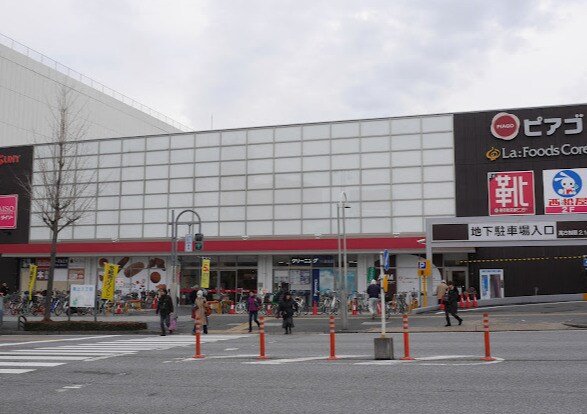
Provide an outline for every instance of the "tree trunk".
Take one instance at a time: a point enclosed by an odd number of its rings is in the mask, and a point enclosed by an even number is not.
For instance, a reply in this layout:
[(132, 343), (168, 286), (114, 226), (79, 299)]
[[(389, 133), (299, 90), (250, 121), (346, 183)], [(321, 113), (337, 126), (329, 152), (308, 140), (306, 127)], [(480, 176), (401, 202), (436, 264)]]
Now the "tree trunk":
[(44, 316), (43, 321), (51, 321), (51, 307), (53, 292), (53, 284), (54, 278), (57, 249), (58, 227), (58, 223), (55, 219), (51, 230), (52, 234), (51, 248), (50, 259), (50, 263), (48, 275), (47, 288), (47, 293), (45, 299), (45, 305)]

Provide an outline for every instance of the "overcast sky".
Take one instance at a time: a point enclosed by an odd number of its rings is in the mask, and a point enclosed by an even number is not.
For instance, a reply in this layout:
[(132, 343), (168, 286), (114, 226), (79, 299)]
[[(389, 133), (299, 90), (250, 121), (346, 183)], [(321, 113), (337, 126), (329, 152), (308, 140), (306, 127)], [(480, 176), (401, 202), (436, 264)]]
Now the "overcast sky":
[(210, 129), (212, 116), (214, 129), (522, 107), (580, 103), (587, 103), (587, 2), (583, 0), (278, 0), (93, 0), (0, 0), (0, 29), (1, 33), (196, 130)]

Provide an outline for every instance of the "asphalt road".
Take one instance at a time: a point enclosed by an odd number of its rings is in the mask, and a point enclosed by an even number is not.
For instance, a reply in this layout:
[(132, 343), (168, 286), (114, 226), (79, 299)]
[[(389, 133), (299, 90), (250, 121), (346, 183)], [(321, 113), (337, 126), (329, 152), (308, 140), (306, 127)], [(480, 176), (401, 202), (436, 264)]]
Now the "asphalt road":
[(488, 362), (480, 360), (485, 351), (482, 332), (441, 332), (410, 334), (411, 361), (400, 360), (404, 352), (402, 334), (393, 334), (395, 360), (373, 360), (373, 340), (379, 335), (368, 333), (342, 334), (336, 335), (336, 360), (328, 362), (330, 336), (323, 334), (266, 335), (266, 360), (259, 360), (259, 336), (255, 334), (210, 335), (202, 336), (201, 359), (194, 359), (194, 337), (190, 335), (62, 336), (0, 336), (0, 368), (31, 370), (18, 374), (0, 373), (1, 413), (159, 413), (163, 412), (226, 413), (295, 413), (318, 412), (341, 413), (371, 412), (458, 413), (556, 413), (583, 412), (587, 403), (585, 388), (587, 364), (587, 331), (583, 330), (495, 332), (491, 334), (491, 354), (497, 360)]

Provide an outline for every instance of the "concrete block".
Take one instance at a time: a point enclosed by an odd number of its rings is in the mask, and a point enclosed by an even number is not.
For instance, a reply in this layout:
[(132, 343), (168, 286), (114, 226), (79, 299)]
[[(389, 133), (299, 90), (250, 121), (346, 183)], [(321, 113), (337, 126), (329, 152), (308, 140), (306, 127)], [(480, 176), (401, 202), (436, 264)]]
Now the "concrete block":
[(381, 337), (374, 339), (374, 360), (390, 360), (394, 359), (393, 346), (393, 338)]

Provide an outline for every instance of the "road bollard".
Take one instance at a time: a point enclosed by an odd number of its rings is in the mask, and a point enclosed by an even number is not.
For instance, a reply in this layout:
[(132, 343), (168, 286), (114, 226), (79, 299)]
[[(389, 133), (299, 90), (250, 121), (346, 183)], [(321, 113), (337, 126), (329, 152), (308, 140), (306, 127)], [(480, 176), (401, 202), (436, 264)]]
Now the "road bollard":
[(258, 358), (256, 359), (267, 359), (269, 358), (265, 356), (265, 320), (263, 316), (259, 317), (259, 327), (260, 349), (260, 354)]
[(337, 358), (335, 355), (335, 317), (331, 314), (329, 320), (330, 343), (330, 357), (326, 359), (329, 360), (336, 360)]
[(195, 327), (195, 354), (193, 358), (203, 358), (203, 355), (201, 355), (201, 333), (200, 320), (199, 316), (196, 316)]
[(403, 328), (404, 350), (404, 357), (400, 359), (403, 360), (415, 360), (410, 355), (409, 338), (408, 317), (407, 315), (403, 315)]
[(489, 318), (488, 314), (483, 314), (484, 335), (485, 351), (485, 357), (481, 358), (482, 360), (487, 361), (493, 361), (496, 359), (492, 357), (491, 356), (490, 344), (489, 325)]
[(314, 316), (318, 315), (318, 312), (317, 301), (314, 301), (313, 304), (313, 314)]

